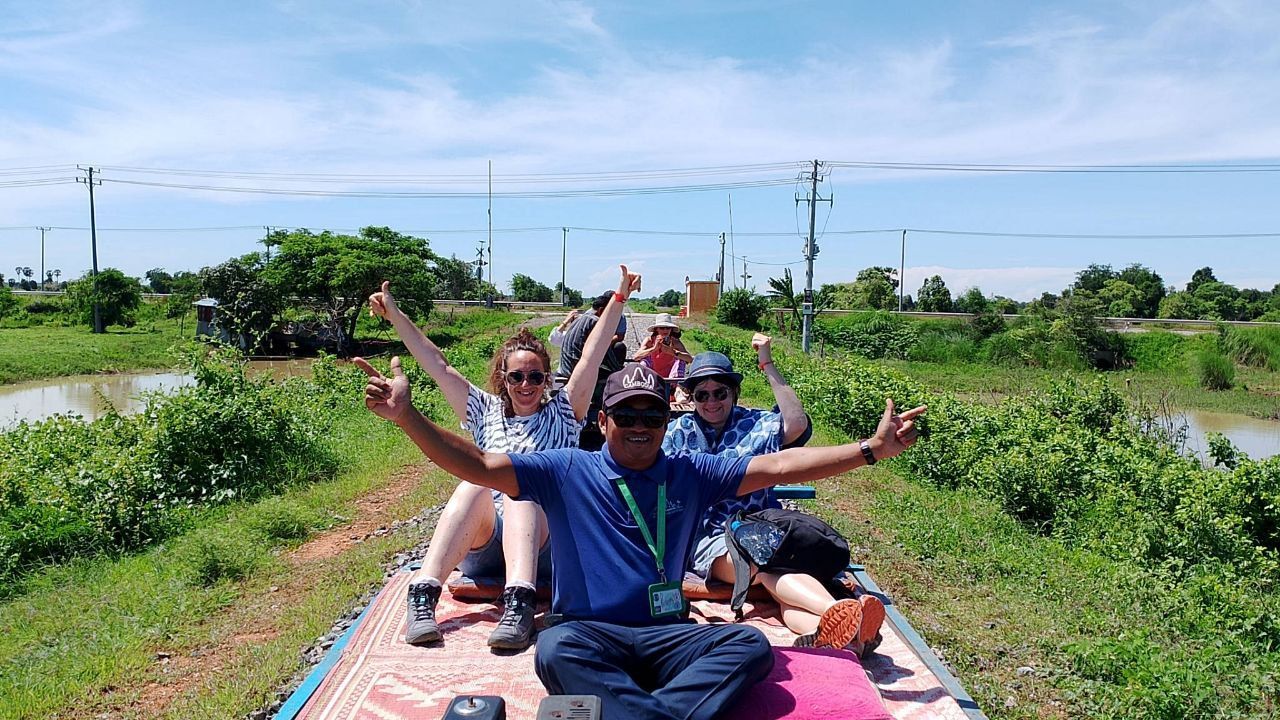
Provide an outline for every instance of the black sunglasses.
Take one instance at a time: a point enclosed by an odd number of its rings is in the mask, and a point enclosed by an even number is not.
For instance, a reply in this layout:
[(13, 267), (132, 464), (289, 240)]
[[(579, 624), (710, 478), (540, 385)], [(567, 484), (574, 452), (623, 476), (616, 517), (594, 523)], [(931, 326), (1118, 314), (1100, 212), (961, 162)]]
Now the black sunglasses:
[(526, 380), (532, 385), (538, 386), (543, 384), (547, 378), (547, 374), (538, 370), (532, 370), (527, 372), (519, 370), (513, 370), (505, 372), (505, 379), (508, 385), (515, 386), (520, 384)]
[(630, 408), (619, 408), (606, 413), (619, 428), (631, 428), (641, 421), (645, 427), (651, 429), (657, 429), (667, 425), (669, 414), (667, 409), (654, 409), (638, 410)]
[(717, 401), (722, 401), (728, 398), (730, 393), (729, 389), (725, 387), (720, 387), (713, 391), (701, 390), (694, 392), (693, 397), (695, 402), (702, 403), (713, 397)]

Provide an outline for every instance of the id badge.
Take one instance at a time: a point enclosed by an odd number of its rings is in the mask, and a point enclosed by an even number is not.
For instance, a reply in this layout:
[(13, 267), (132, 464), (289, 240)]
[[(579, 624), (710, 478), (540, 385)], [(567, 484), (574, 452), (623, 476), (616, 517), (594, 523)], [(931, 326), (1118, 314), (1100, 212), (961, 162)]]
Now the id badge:
[(652, 617), (657, 618), (683, 614), (685, 610), (685, 602), (680, 582), (666, 582), (649, 585), (649, 596)]

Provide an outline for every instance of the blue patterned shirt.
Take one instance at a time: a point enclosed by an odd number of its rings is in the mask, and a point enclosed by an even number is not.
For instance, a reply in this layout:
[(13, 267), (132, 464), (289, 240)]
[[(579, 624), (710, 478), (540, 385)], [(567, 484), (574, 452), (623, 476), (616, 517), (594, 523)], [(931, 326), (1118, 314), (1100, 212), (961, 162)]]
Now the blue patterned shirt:
[[(706, 452), (729, 458), (751, 457), (780, 451), (784, 435), (783, 419), (780, 413), (734, 406), (723, 432), (718, 433), (693, 412), (675, 419), (669, 424), (663, 443), (663, 450), (668, 456), (684, 452)], [(763, 509), (782, 507), (770, 487), (747, 495), (723, 501), (711, 507), (704, 515), (699, 527), (698, 541), (722, 533), (725, 520), (741, 511), (752, 512)]]

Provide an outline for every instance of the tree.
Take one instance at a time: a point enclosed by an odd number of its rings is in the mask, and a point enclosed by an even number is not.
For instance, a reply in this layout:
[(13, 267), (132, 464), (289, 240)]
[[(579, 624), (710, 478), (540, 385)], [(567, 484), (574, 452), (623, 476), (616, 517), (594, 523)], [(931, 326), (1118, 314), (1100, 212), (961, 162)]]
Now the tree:
[(535, 280), (527, 275), (516, 273), (512, 278), (510, 286), (512, 291), (512, 299), (518, 302), (552, 302), (554, 293), (551, 288)]
[(655, 304), (660, 307), (667, 307), (669, 308), (678, 307), (684, 304), (684, 294), (674, 289), (669, 289), (660, 294), (655, 300)]
[(1109, 317), (1143, 317), (1139, 312), (1138, 308), (1143, 305), (1144, 299), (1138, 289), (1128, 282), (1117, 277), (1106, 281), (1102, 289), (1096, 293), (1096, 298), (1102, 311)]
[(1072, 286), (1074, 290), (1095, 293), (1100, 292), (1107, 282), (1117, 277), (1117, 274), (1110, 265), (1092, 264), (1085, 269), (1077, 273), (1076, 279)]
[(172, 292), (173, 276), (161, 268), (153, 268), (145, 273), (144, 277), (146, 280), (151, 291), (158, 294), (168, 294)]
[(1174, 292), (1167, 295), (1160, 303), (1157, 317), (1171, 319), (1203, 319), (1207, 313), (1207, 309), (1203, 302), (1197, 299), (1191, 292)]
[(204, 292), (219, 303), (217, 310), (217, 324), (235, 341), (248, 349), (260, 347), (283, 305), (283, 297), (279, 289), (264, 278), (266, 261), (262, 253), (254, 252), (227, 261), (216, 266), (203, 268), (200, 272)]
[(1138, 263), (1134, 263), (1123, 269), (1118, 275), (1118, 279), (1128, 283), (1137, 291), (1139, 298), (1138, 302), (1134, 304), (1135, 317), (1155, 318), (1160, 304), (1166, 294), (1166, 288), (1162, 277), (1153, 271)]
[(96, 277), (88, 275), (70, 284), (67, 291), (68, 305), (84, 324), (92, 324), (94, 303), (98, 304), (102, 326), (119, 325), (130, 327), (135, 324), (134, 313), (141, 304), (141, 294), (142, 288), (137, 279), (128, 276), (118, 269), (106, 268), (99, 272)]
[(19, 302), (10, 289), (0, 284), (0, 320), (17, 310)]
[(581, 307), (584, 303), (583, 295), (581, 291), (567, 287), (562, 282), (557, 282), (553, 292), (553, 300), (560, 301), (562, 289), (564, 293), (564, 304), (569, 307)]
[(1219, 282), (1214, 275), (1212, 268), (1206, 266), (1195, 271), (1185, 288), (1187, 292), (1194, 292), (1201, 285), (1207, 282)]
[(768, 284), (770, 288), (767, 293), (770, 304), (776, 307), (791, 308), (793, 327), (801, 327), (802, 319), (800, 310), (804, 298), (795, 296), (793, 277), (789, 268), (785, 268), (782, 278), (768, 278)]
[(737, 288), (725, 292), (720, 298), (715, 309), (717, 319), (721, 322), (749, 329), (758, 329), (760, 316), (768, 309), (768, 302), (765, 297), (757, 295), (753, 290), (742, 288)]
[(951, 294), (940, 275), (934, 275), (923, 282), (918, 294), (918, 309), (923, 312), (951, 312), (953, 308)]
[(369, 295), (378, 290), (383, 280), (390, 280), (398, 303), (409, 316), (423, 316), (430, 311), (436, 280), (434, 269), (440, 259), (429, 248), (427, 240), (398, 233), (388, 227), (363, 227), (356, 236), (323, 232), (316, 234), (307, 230), (277, 231), (268, 237), (267, 246), (278, 246), (279, 252), (264, 266), (265, 280), (285, 295), (297, 296), (323, 313), (339, 344), (339, 351), (345, 353), (354, 341), (357, 320)]
[(979, 314), (987, 311), (990, 307), (990, 302), (978, 287), (971, 287), (955, 300), (954, 307), (957, 312), (972, 314)]
[(452, 256), (448, 258), (436, 257), (435, 268), (436, 282), (433, 295), (433, 299), (479, 300), (484, 298), (479, 294), (480, 283), (475, 276), (473, 263), (467, 262)]
[(866, 268), (859, 272), (853, 283), (853, 295), (851, 309), (893, 309), (897, 306), (896, 290), (899, 284), (896, 278), (897, 270), (889, 267), (875, 266)]

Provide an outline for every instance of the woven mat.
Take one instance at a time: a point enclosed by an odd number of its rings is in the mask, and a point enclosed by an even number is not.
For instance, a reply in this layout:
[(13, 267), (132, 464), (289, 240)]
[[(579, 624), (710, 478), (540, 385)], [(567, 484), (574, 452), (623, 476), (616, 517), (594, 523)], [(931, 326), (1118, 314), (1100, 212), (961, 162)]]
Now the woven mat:
[[(485, 643), (500, 616), (500, 609), (489, 603), (469, 603), (456, 600), (447, 592), (442, 595), (437, 612), (444, 638), (443, 644), (421, 647), (404, 644), (405, 600), (410, 573), (398, 573), (375, 601), (334, 666), (297, 716), (311, 720), (364, 719), (440, 720), (454, 696), (467, 694), (503, 696), (507, 704), (507, 717), (516, 720), (533, 720), (539, 702), (546, 694), (533, 669), (533, 647), (517, 652), (491, 650)], [(889, 712), (897, 719), (935, 718), (965, 720), (965, 714), (933, 674), (887, 622), (881, 647), (863, 664)], [(747, 603), (747, 621), (761, 629), (775, 646), (790, 646), (795, 637), (781, 622), (772, 603)], [(693, 603), (693, 617), (700, 622), (731, 622), (732, 612), (722, 603), (701, 601)], [(859, 662), (852, 654), (847, 654), (850, 662)]]

